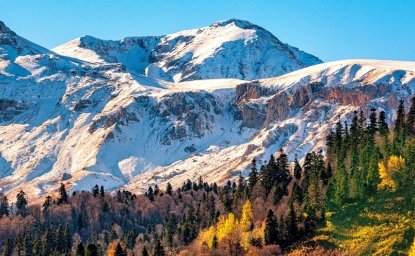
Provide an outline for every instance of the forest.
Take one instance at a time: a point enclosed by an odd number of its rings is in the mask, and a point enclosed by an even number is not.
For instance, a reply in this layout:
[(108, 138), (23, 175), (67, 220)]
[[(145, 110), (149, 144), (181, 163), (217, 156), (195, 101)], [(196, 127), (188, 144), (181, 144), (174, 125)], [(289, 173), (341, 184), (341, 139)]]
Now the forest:
[(253, 158), (249, 175), (221, 185), (205, 183), (201, 177), (196, 181), (189, 180), (175, 189), (169, 183), (164, 189), (157, 186), (149, 187), (145, 194), (136, 194), (123, 190), (108, 193), (103, 186), (96, 185), (89, 191), (66, 192), (65, 184), (57, 184), (57, 193), (51, 194), (42, 199), (42, 204), (28, 202), (26, 191), (20, 191), (14, 199), (0, 193), (0, 245), (2, 256), (19, 255), (137, 255), (141, 256), (190, 255), (341, 255), (344, 249), (333, 243), (324, 243), (317, 239), (332, 223), (333, 214), (340, 211), (347, 216), (347, 206), (359, 206), (369, 203), (375, 204), (379, 198), (390, 196), (407, 207), (405, 213), (409, 220), (398, 246), (391, 245), (394, 255), (415, 255), (414, 191), (415, 177), (415, 97), (407, 112), (404, 106), (404, 101), (400, 101), (394, 123), (387, 125), (385, 112), (372, 109), (367, 118), (362, 111), (355, 111), (350, 123), (339, 120), (333, 129), (327, 136), (326, 151), (309, 152), (301, 163), (296, 159), (291, 163), (283, 149), (270, 156), (269, 160), (260, 165)]

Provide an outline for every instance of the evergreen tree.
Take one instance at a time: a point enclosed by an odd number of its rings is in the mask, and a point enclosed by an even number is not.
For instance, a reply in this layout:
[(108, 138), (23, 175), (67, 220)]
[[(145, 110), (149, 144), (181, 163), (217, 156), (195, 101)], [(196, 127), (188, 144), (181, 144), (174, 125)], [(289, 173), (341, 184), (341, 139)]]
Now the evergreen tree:
[(52, 205), (52, 197), (48, 195), (49, 196), (46, 196), (45, 200), (42, 206), (43, 208), (43, 210), (44, 212), (48, 210), (47, 209)]
[(415, 98), (414, 96), (411, 100), (411, 105), (409, 111), (407, 115), (405, 124), (406, 126), (406, 130), (407, 134), (414, 136), (415, 134)]
[(161, 240), (157, 240), (156, 245), (154, 251), (154, 256), (165, 256), (166, 254), (162, 245), (160, 241)]
[(394, 126), (394, 133), (393, 150), (393, 154), (398, 155), (400, 155), (406, 135), (405, 122), (405, 113), (404, 102), (402, 99), (399, 101), (399, 105), (397, 111), (397, 115)]
[(93, 196), (96, 197), (99, 193), (99, 187), (97, 184), (93, 187), (92, 192)]
[(278, 168), (276, 164), (275, 159), (273, 155), (271, 155), (270, 158), (269, 162), (266, 165), (264, 169), (260, 173), (263, 186), (265, 190), (267, 196), (276, 182), (277, 174), (277, 168)]
[(25, 256), (29, 256), (34, 255), (33, 252), (33, 240), (31, 235), (30, 232), (27, 232), (24, 238), (23, 245), (24, 243), (24, 248)]
[(14, 248), (14, 246), (13, 242), (10, 238), (8, 239), (7, 239), (5, 244), (3, 248), (3, 256), (12, 256)]
[(216, 249), (218, 246), (218, 239), (216, 235), (216, 233), (213, 237), (212, 242), (212, 248)]
[(381, 111), (379, 114), (378, 120), (378, 124), (379, 134), (383, 137), (387, 137), (389, 133), (389, 130), (388, 125), (386, 121), (386, 116), (385, 111)]
[(249, 172), (248, 181), (248, 188), (249, 194), (251, 194), (254, 187), (258, 180), (258, 173), (256, 165), (256, 161), (254, 157), (251, 164), (252, 166), (250, 174)]
[(54, 240), (55, 236), (53, 230), (50, 228), (52, 227), (47, 227), (44, 236), (43, 234), (42, 245), (42, 256), (48, 256), (52, 254), (55, 248)]
[(63, 204), (67, 204), (68, 202), (68, 195), (66, 191), (65, 187), (63, 183), (61, 183), (59, 190), (59, 192), (58, 205)]
[(76, 256), (85, 256), (85, 249), (83, 244), (82, 241), (80, 241), (77, 246), (76, 251)]
[(143, 246), (141, 253), (141, 256), (149, 256), (149, 253), (146, 246)]
[(264, 232), (265, 240), (265, 244), (268, 245), (273, 244), (277, 244), (278, 240), (277, 233), (278, 235), (278, 225), (275, 216), (274, 217), (274, 212), (270, 209), (268, 212), (266, 220), (266, 224)]
[(302, 169), (297, 158), (297, 156), (295, 157), (294, 166), (294, 175), (298, 181), (299, 179), (300, 181), (301, 177)]
[(292, 196), (291, 201), (294, 202), (299, 203), (297, 204), (302, 204), (304, 199), (304, 196), (302, 188), (296, 183), (293, 184), (292, 192)]
[(177, 228), (177, 223), (175, 215), (171, 213), (169, 220), (166, 226), (166, 236), (167, 242), (169, 246), (169, 247), (173, 247), (173, 239), (175, 232)]
[(98, 253), (98, 249), (96, 245), (92, 243), (90, 243), (86, 246), (85, 255), (86, 256), (96, 256), (100, 255)]
[(160, 190), (157, 184), (154, 186), (154, 195), (157, 196), (160, 194)]
[(376, 133), (378, 129), (378, 122), (376, 113), (376, 109), (372, 108), (371, 107), (369, 119), (368, 131), (371, 136), (374, 136)]
[(120, 244), (119, 242), (118, 242), (115, 248), (114, 256), (127, 256), (126, 252), (124, 250)]
[(25, 216), (26, 214), (26, 207), (28, 203), (27, 201), (25, 192), (22, 190), (17, 194), (16, 199), (16, 206), (17, 212), (15, 212), (19, 215)]
[(148, 189), (147, 193), (146, 194), (150, 201), (154, 201), (154, 192), (152, 187), (150, 186)]
[(173, 191), (172, 185), (168, 182), (166, 188), (166, 192), (168, 195), (172, 195), (172, 191)]
[(105, 195), (104, 186), (102, 185), (101, 184), (99, 193), (102, 198), (106, 196)]
[(9, 205), (8, 200), (6, 196), (2, 194), (0, 194), (0, 218), (4, 215), (8, 216), (9, 214)]

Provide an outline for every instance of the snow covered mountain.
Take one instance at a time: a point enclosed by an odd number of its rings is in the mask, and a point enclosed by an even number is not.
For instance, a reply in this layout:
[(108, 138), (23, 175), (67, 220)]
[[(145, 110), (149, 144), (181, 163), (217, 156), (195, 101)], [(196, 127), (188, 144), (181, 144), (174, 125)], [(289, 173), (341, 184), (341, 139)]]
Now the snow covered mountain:
[(269, 32), (258, 26), (242, 20), (232, 19), (226, 21), (216, 22), (210, 26), (157, 37), (131, 37), (116, 41), (103, 40), (87, 36), (79, 38), (53, 49), (60, 54), (77, 58), (93, 63), (99, 62), (104, 63), (123, 63), (129, 71), (150, 76), (156, 78), (175, 82), (192, 80), (226, 78), (234, 78), (248, 80), (278, 76), (295, 70), (323, 62), (316, 57), (301, 51), (296, 48), (283, 43)]
[[(18, 36), (1, 22), (0, 32), (0, 192), (13, 193), (22, 188), (33, 196), (42, 195), (55, 189), (60, 181), (72, 189), (89, 189), (97, 183), (111, 189), (122, 187), (138, 191), (156, 183), (163, 187), (167, 181), (177, 186), (187, 179), (197, 179), (201, 176), (207, 181), (223, 182), (237, 175), (241, 171), (246, 174), (253, 156), (262, 162), (283, 146), (292, 160), (296, 153), (300, 159), (309, 150), (323, 148), (325, 134), (339, 119), (348, 120), (355, 109), (367, 111), (372, 107), (386, 110), (390, 121), (400, 98), (408, 99), (415, 91), (415, 63), (368, 60), (347, 60), (316, 65), (276, 77), (252, 81), (243, 80), (233, 72), (206, 72), (208, 68), (215, 69), (210, 59), (223, 58), (216, 54), (206, 57), (196, 55), (204, 61), (191, 67), (193, 74), (178, 68), (184, 57), (169, 50), (147, 51), (150, 44), (158, 49), (163, 42), (173, 41), (181, 35), (135, 39), (137, 48), (126, 47), (124, 63), (118, 54), (120, 42), (98, 41), (104, 44), (101, 51), (67, 47), (84, 51), (66, 57), (45, 49)], [(158, 79), (132, 70), (151, 66), (159, 62), (168, 77), (179, 77), (180, 82), (172, 82), (167, 79)], [(267, 57), (257, 63), (259, 68), (251, 75), (258, 77), (268, 76), (262, 64), (271, 63), (282, 70), (283, 64), (267, 53)], [(141, 57), (147, 53), (153, 56), (154, 52), (160, 52), (160, 62), (131, 61), (130, 56)], [(201, 29), (200, 35), (225, 26), (239, 27), (240, 21), (229, 21)], [(196, 41), (196, 35), (187, 46), (204, 48), (202, 41)], [(176, 59), (176, 64), (170, 64), (166, 55)], [(214, 77), (233, 77), (225, 79), (195, 79)], [(251, 52), (242, 47), (242, 56)], [(114, 44), (115, 50), (107, 51), (110, 44)], [(293, 61), (291, 67), (301, 67), (301, 65)], [(296, 52), (304, 61), (306, 54)], [(174, 50), (182, 44), (172, 43)], [(269, 37), (269, 44), (274, 44), (273, 37)], [(256, 34), (261, 30), (253, 25)], [(198, 31), (182, 32), (190, 35)]]

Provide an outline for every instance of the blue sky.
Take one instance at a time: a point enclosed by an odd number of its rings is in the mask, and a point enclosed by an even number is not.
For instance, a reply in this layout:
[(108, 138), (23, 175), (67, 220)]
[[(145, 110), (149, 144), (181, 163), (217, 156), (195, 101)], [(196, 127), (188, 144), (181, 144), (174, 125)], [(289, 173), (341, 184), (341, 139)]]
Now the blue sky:
[(83, 35), (90, 35), (105, 39), (119, 39), (126, 36), (157, 35), (176, 32), (182, 30), (206, 26), (216, 21), (231, 18), (244, 19), (261, 26), (270, 31), (281, 40), (319, 57), (325, 61), (354, 58), (390, 59), (415, 61), (415, 1), (411, 0), (264, 0), (204, 0), (148, 0), (44, 0), (38, 1), (28, 0), (0, 0), (0, 19), (20, 35), (43, 46), (51, 48)]

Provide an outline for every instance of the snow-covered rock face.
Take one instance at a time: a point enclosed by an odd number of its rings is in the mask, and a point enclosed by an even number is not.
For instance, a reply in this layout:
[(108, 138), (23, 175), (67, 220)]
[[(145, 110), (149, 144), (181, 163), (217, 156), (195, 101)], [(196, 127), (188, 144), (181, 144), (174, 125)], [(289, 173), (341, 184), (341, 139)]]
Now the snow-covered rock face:
[(106, 41), (88, 36), (76, 39), (53, 50), (61, 54), (91, 62), (123, 63), (130, 72), (136, 72), (140, 74), (145, 74), (154, 78), (177, 82), (193, 80), (223, 78), (234, 78), (248, 80), (278, 76), (301, 68), (320, 63), (318, 58), (281, 42), (269, 32), (258, 26), (242, 20), (233, 19), (215, 23), (208, 27), (180, 32), (160, 37), (137, 37), (127, 38), (120, 41)]
[[(232, 20), (214, 24), (199, 31), (188, 31), (163, 37), (134, 38), (111, 42), (87, 38), (80, 39), (86, 47), (77, 48), (80, 59), (62, 56), (23, 39), (1, 24), (0, 87), (0, 191), (10, 193), (23, 189), (34, 197), (55, 189), (58, 182), (63, 182), (71, 189), (89, 189), (96, 184), (104, 185), (108, 190), (123, 187), (138, 192), (156, 183), (163, 187), (167, 181), (177, 186), (187, 179), (197, 180), (201, 175), (208, 182), (224, 182), (242, 172), (246, 174), (253, 156), (261, 163), (283, 146), (291, 158), (296, 154), (301, 158), (310, 150), (324, 148), (324, 137), (339, 119), (348, 120), (354, 110), (375, 107), (387, 111), (388, 119), (392, 120), (397, 103), (401, 97), (407, 100), (415, 91), (415, 63), (360, 60), (341, 61), (316, 65), (277, 77), (253, 81), (233, 79), (211, 79), (175, 82), (168, 81), (181, 75), (179, 80), (206, 78), (219, 56), (214, 48), (207, 47), (196, 37), (201, 34), (214, 41), (207, 44), (223, 48), (219, 37), (215, 37), (218, 29), (226, 28), (228, 38), (238, 38), (243, 41), (246, 54), (259, 37), (258, 33), (269, 33), (247, 22)], [(121, 66), (120, 56), (127, 58), (132, 51), (141, 53), (133, 56), (150, 55), (152, 62), (145, 58)], [(182, 58), (187, 58), (183, 52), (193, 52), (188, 69)], [(254, 76), (263, 77), (268, 71), (257, 69)], [(117, 60), (109, 60), (115, 51), (126, 55), (116, 55)], [(264, 44), (278, 44), (272, 36)], [(100, 49), (91, 55), (89, 48)], [(188, 47), (194, 49), (178, 52), (172, 53)], [(228, 62), (225, 67), (231, 67), (235, 62)], [(120, 51), (120, 44), (125, 44), (124, 51)], [(155, 61), (158, 55), (164, 62)], [(272, 57), (263, 59), (265, 64)], [(247, 61), (253, 56), (245, 55)], [(130, 72), (139, 68), (141, 72)], [(231, 74), (218, 72), (224, 76)]]

